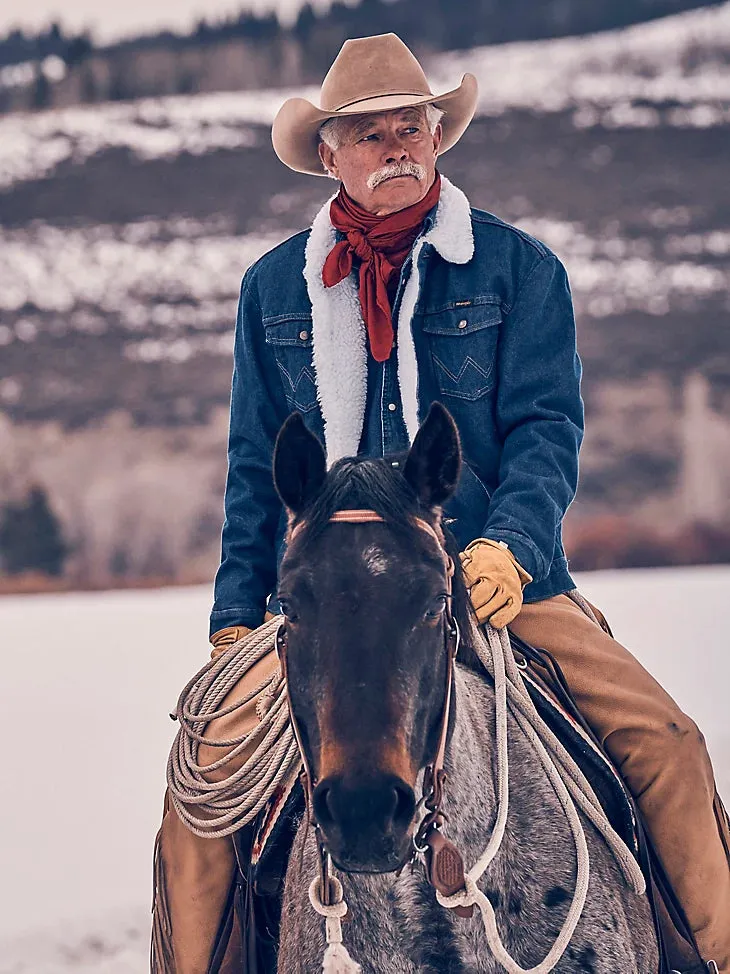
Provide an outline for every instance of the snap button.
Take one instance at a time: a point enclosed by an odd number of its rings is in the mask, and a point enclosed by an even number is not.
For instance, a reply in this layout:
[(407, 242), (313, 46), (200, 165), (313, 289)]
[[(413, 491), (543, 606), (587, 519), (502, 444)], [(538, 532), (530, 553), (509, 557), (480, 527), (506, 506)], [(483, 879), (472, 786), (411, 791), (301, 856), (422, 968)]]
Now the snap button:
[(389, 403), (388, 406), (388, 410), (392, 412), (396, 411), (397, 407), (395, 403)]
[(468, 323), (466, 319), (461, 319), (458, 323), (458, 329), (462, 329), (466, 328)]
[(393, 461), (392, 460), (391, 465), (394, 468), (398, 468), (400, 465), (401, 464), (397, 461)]
[(309, 332), (306, 330), (301, 330), (299, 334), (299, 338), (303, 341), (307, 340), (309, 337)]

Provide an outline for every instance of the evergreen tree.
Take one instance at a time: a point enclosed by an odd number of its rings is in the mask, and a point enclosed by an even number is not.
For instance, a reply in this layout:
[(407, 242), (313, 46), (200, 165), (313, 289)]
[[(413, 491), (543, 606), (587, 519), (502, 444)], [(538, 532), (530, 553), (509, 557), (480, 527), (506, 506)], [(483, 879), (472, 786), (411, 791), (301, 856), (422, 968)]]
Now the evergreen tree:
[(36, 78), (34, 83), (32, 101), (33, 107), (39, 109), (46, 108), (50, 100), (50, 83), (39, 64), (37, 71)]
[(88, 34), (81, 34), (72, 38), (66, 46), (65, 57), (66, 63), (70, 66), (78, 64), (85, 60), (93, 50), (93, 46), (90, 38)]
[(38, 571), (51, 576), (58, 576), (62, 574), (64, 562), (70, 550), (62, 535), (61, 527), (49, 504), (46, 492), (40, 486), (33, 486), (24, 501), (6, 504), (0, 513), (0, 559), (6, 572), (16, 574), (26, 571)]

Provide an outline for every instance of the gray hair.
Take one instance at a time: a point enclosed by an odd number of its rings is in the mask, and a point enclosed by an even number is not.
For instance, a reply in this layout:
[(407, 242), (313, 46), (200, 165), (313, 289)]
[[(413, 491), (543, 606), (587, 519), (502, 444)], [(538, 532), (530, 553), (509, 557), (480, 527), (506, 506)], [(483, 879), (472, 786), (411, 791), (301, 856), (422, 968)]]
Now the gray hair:
[[(340, 116), (325, 121), (318, 130), (320, 140), (333, 150), (339, 149), (345, 140), (352, 124), (352, 119), (346, 116)], [(444, 112), (432, 104), (427, 104), (423, 106), (417, 106), (425, 109), (425, 119), (432, 135), (444, 114)]]

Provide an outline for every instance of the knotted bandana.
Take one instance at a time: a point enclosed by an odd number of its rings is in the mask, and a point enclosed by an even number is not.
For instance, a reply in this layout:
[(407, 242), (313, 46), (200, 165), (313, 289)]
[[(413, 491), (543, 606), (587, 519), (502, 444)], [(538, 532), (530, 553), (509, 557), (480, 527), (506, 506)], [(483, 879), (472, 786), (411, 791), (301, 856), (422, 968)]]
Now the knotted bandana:
[(346, 234), (346, 239), (337, 243), (326, 258), (322, 272), (324, 287), (332, 287), (346, 278), (353, 268), (353, 256), (360, 258), (359, 277), (359, 297), (373, 357), (380, 362), (387, 360), (390, 355), (394, 339), (389, 292), (389, 286), (397, 284), (401, 268), (412, 247), (427, 214), (440, 199), (440, 177), (437, 171), (434, 182), (425, 197), (417, 203), (391, 214), (380, 216), (370, 213), (349, 197), (343, 185), (330, 206), (330, 220), (336, 229)]

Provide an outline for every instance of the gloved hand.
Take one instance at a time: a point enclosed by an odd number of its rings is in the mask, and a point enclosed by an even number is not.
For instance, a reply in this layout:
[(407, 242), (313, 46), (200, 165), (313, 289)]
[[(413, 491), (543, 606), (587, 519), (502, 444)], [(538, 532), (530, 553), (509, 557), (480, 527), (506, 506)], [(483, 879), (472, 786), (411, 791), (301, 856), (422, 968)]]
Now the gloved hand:
[(235, 643), (253, 630), (243, 626), (229, 626), (215, 632), (210, 638), (210, 642), (212, 646), (211, 659), (216, 659), (231, 647)]
[(516, 560), (505, 543), (483, 538), (473, 540), (460, 555), (464, 578), (479, 624), (482, 625), (488, 621), (494, 628), (501, 628), (509, 624), (518, 614), (522, 606), (522, 587), (532, 581), (532, 577)]
[[(213, 648), (211, 652), (211, 659), (215, 659), (231, 647), (236, 642), (255, 630), (242, 626), (229, 626), (216, 631), (210, 637), (210, 642)], [(266, 610), (264, 618), (264, 624), (274, 618), (274, 614)]]

